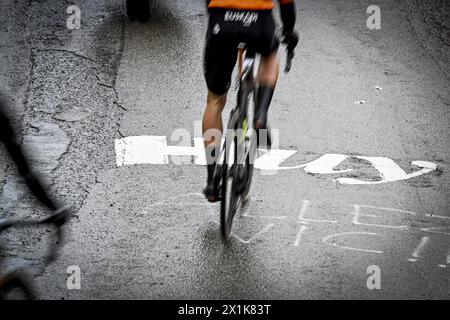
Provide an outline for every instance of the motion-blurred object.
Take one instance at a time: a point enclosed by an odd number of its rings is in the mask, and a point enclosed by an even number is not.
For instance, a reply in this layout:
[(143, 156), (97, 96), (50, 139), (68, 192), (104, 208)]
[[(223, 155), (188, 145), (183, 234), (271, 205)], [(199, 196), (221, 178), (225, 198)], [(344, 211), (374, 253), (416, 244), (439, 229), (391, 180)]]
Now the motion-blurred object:
[(43, 186), (43, 185), (37, 176), (33, 173), (20, 145), (19, 144), (16, 139), (16, 135), (12, 125), (4, 110), (6, 110), (6, 106), (5, 101), (0, 99), (0, 140), (5, 146), (12, 159), (17, 166), (19, 173), (25, 180), (28, 186), (33, 193), (39, 200), (43, 204), (52, 211), (56, 210), (58, 206), (55, 202), (49, 195)]
[(128, 16), (131, 21), (138, 20), (142, 22), (147, 22), (150, 16), (150, 3), (149, 5), (150, 0), (126, 0), (127, 14)]
[[(33, 227), (43, 225), (53, 227), (53, 241), (50, 241), (47, 256), (45, 259), (45, 267), (56, 259), (58, 250), (63, 241), (63, 232), (62, 227), (68, 222), (70, 215), (70, 208), (52, 199), (48, 192), (39, 179), (33, 172), (23, 151), (16, 139), (16, 135), (12, 125), (4, 110), (6, 110), (6, 105), (4, 101), (0, 99), (0, 140), (5, 146), (12, 159), (17, 165), (19, 173), (25, 180), (28, 186), (37, 199), (53, 213), (46, 218), (37, 220), (27, 219), (0, 219), (0, 233), (12, 227)], [(14, 270), (0, 278), (0, 300), (7, 299), (11, 292), (18, 292), (23, 299), (33, 299), (34, 297), (30, 283), (25, 273)]]

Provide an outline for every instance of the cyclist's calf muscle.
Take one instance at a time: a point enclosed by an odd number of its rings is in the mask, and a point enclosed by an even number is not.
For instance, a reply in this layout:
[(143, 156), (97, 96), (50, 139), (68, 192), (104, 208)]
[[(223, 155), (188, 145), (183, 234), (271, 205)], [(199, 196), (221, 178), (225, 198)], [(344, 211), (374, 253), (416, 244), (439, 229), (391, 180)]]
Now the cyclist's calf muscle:
[(258, 72), (257, 79), (258, 84), (273, 87), (275, 87), (278, 80), (279, 72), (279, 63), (277, 55), (277, 51), (267, 56), (261, 58), (261, 60)]
[(224, 131), (223, 130), (222, 116), (221, 115), (227, 99), (227, 93), (221, 95), (217, 95), (210, 91), (208, 91), (207, 105), (204, 113), (203, 122), (203, 131), (205, 146), (209, 146), (210, 145), (215, 146), (220, 144), (221, 138), (217, 132), (211, 132), (212, 129), (217, 129), (220, 133)]

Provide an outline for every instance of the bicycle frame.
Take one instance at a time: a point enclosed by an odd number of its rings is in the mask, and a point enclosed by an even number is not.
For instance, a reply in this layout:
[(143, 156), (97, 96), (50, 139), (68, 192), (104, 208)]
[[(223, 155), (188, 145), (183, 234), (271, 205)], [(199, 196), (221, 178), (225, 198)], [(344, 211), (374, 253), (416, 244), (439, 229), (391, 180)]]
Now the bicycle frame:
[[(30, 227), (34, 227), (42, 225), (49, 225), (55, 228), (54, 232), (55, 240), (51, 242), (47, 255), (44, 262), (46, 267), (47, 266), (56, 259), (59, 247), (63, 242), (64, 238), (63, 235), (62, 228), (68, 221), (70, 216), (68, 207), (63, 207), (48, 217), (41, 220), (18, 220), (4, 219), (0, 220), (0, 232), (1, 232), (14, 227), (19, 228)], [(27, 285), (26, 274), (21, 272), (13, 271), (0, 277), (0, 300), (4, 299), (3, 298), (2, 294), (19, 288), (23, 293), (26, 299), (33, 299), (34, 295), (31, 287)]]
[(238, 146), (244, 146), (244, 148), (237, 148), (237, 158), (235, 163), (244, 165), (248, 152), (248, 148), (245, 148), (245, 141), (248, 142), (254, 137), (253, 132), (253, 108), (248, 108), (251, 101), (251, 94), (254, 90), (256, 85), (254, 77), (255, 57), (253, 52), (249, 53), (248, 48), (247, 51), (243, 45), (238, 48), (238, 73), (236, 81), (236, 88), (238, 92), (236, 106), (231, 112), (227, 127), (227, 132), (225, 142), (228, 144), (223, 147), (227, 147), (230, 151), (230, 144), (233, 143), (233, 137), (238, 138)]
[[(221, 223), (222, 235), (225, 241), (228, 241), (234, 216), (237, 210), (238, 204), (247, 198), (253, 171), (253, 160), (256, 154), (256, 143), (253, 128), (253, 108), (249, 107), (255, 87), (254, 74), (255, 59), (253, 54), (247, 54), (250, 52), (241, 45), (238, 50), (238, 73), (236, 85), (238, 90), (237, 101), (236, 107), (231, 112), (227, 127), (227, 132), (219, 159), (223, 159), (223, 163), (216, 166), (216, 177), (222, 179)], [(227, 196), (231, 198), (227, 202)]]

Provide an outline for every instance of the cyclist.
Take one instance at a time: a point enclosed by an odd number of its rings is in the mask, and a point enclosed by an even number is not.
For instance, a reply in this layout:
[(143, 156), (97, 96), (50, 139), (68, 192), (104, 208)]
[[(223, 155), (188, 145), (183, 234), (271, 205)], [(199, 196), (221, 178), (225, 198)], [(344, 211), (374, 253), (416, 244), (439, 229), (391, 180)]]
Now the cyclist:
[[(207, 102), (203, 118), (203, 132), (207, 163), (207, 185), (203, 192), (208, 201), (213, 202), (220, 200), (213, 179), (216, 161), (219, 154), (221, 138), (223, 127), (221, 114), (226, 103), (227, 95), (231, 82), (231, 77), (237, 58), (237, 48), (240, 43), (245, 43), (262, 56), (256, 80), (258, 84), (255, 110), (254, 127), (257, 131), (266, 128), (268, 108), (272, 100), (278, 78), (279, 68), (277, 53), (280, 42), (275, 21), (272, 15), (275, 0), (208, 0), (209, 22), (207, 31), (204, 61), (204, 72), (208, 89)], [(278, 0), (283, 24), (282, 34), (286, 43), (294, 47), (299, 40), (294, 30), (296, 19), (296, 13), (294, 0)]]

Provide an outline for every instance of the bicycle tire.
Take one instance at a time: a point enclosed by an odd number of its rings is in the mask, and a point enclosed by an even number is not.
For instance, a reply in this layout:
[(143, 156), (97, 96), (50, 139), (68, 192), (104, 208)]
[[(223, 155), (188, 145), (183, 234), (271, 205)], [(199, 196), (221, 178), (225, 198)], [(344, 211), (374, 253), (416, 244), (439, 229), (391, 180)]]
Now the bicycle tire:
[[(248, 200), (250, 192), (252, 181), (254, 170), (254, 162), (256, 158), (257, 148), (257, 141), (258, 137), (253, 135), (246, 139), (252, 139), (249, 143), (250, 150), (249, 148), (245, 161), (245, 165), (246, 177), (241, 195), (242, 201), (241, 203), (244, 208)], [(247, 93), (246, 110), (250, 109), (249, 108), (249, 103), (253, 98), (253, 103), (255, 103), (255, 94), (254, 89), (251, 89), (249, 93)], [(249, 122), (253, 122), (253, 118)]]
[(126, 3), (127, 15), (130, 21), (133, 21), (138, 20), (141, 22), (146, 22), (149, 20), (150, 16), (150, 5), (149, 0), (126, 0)]
[(254, 169), (254, 165), (250, 160), (250, 153), (247, 157), (246, 162), (246, 166), (247, 166), (246, 170), (247, 174), (244, 189), (241, 196), (242, 200), (241, 204), (242, 204), (243, 208), (247, 203), (249, 196), (251, 188), (252, 180)]
[[(227, 148), (227, 143), (225, 143), (224, 160), (222, 171), (221, 208), (221, 217), (220, 221), (221, 227), (221, 232), (222, 238), (224, 242), (228, 242), (230, 238), (233, 221), (235, 215), (237, 211), (238, 206), (238, 202), (239, 196), (236, 191), (236, 186), (234, 173), (235, 169), (236, 159), (236, 152), (234, 153), (233, 162), (230, 168), (230, 162), (229, 155), (231, 154)], [(233, 146), (236, 146), (235, 141)]]

